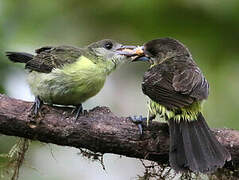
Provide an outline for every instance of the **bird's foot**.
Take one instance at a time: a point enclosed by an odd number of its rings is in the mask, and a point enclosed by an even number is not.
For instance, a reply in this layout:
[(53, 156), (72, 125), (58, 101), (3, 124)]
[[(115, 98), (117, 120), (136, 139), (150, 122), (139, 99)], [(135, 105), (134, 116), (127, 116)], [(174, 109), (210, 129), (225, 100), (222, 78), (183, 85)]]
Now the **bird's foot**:
[(154, 115), (152, 115), (147, 118), (148, 117), (144, 117), (141, 115), (137, 117), (137, 116), (128, 117), (132, 120), (133, 124), (134, 123), (138, 126), (140, 133), (141, 136), (143, 133), (143, 129), (142, 125), (146, 120), (147, 125), (152, 122), (153, 118), (154, 120), (156, 116)]
[(147, 117), (143, 117), (142, 115), (138, 116), (139, 117), (135, 116), (129, 118), (132, 120), (133, 124), (134, 123), (138, 126), (140, 134), (141, 136), (143, 134), (143, 130), (142, 123), (145, 121), (147, 121)]
[(76, 122), (78, 118), (81, 114), (85, 114), (85, 111), (83, 111), (83, 107), (82, 104), (80, 104), (76, 106), (75, 107), (72, 112), (72, 114), (76, 112), (75, 118), (75, 122)]
[(83, 115), (86, 116), (89, 112), (87, 110), (83, 110)]
[(31, 108), (31, 110), (36, 117), (40, 111), (41, 107), (43, 103), (43, 102), (37, 95), (35, 98), (35, 101)]
[(30, 121), (31, 125), (30, 123), (30, 127), (34, 128), (38, 125), (40, 124), (41, 120), (42, 119), (38, 117), (41, 116), (41, 108), (43, 104), (43, 102), (37, 95), (35, 98), (35, 101), (33, 105), (31, 106), (30, 111), (30, 117), (32, 117)]

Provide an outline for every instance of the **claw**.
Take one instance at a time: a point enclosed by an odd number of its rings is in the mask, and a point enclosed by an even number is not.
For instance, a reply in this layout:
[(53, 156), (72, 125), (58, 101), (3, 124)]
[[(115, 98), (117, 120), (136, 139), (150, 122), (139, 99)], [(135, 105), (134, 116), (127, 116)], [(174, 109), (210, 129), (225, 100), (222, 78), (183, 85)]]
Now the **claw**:
[(138, 124), (138, 126), (140, 134), (141, 136), (143, 133), (143, 129), (142, 124)]
[(145, 121), (147, 121), (147, 118), (142, 116), (141, 114), (139, 117), (135, 116), (129, 118), (132, 120), (133, 124), (134, 123), (138, 126), (140, 134), (141, 136), (143, 134), (143, 130), (142, 123)]
[(35, 97), (35, 101), (31, 108), (31, 112), (32, 110), (34, 113), (34, 115), (37, 115), (38, 114), (43, 103), (41, 99), (37, 96)]
[(83, 115), (83, 108), (82, 104), (78, 104), (80, 105), (77, 105), (73, 111), (72, 112), (72, 113), (76, 112), (75, 118), (75, 122), (76, 122), (78, 118), (82, 113)]

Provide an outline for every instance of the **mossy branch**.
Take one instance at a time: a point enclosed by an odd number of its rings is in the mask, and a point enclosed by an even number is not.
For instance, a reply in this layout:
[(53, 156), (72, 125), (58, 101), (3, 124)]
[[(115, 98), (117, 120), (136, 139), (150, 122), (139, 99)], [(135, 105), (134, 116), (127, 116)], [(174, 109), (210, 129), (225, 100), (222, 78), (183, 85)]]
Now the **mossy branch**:
[[(141, 137), (137, 126), (131, 122), (129, 118), (116, 116), (106, 107), (97, 107), (91, 110), (85, 116), (80, 116), (77, 122), (74, 121), (74, 116), (71, 112), (72, 108), (52, 107), (43, 104), (41, 114), (37, 117), (32, 117), (30, 109), (33, 103), (11, 98), (0, 94), (0, 133), (6, 135), (22, 137), (47, 143), (51, 143), (64, 146), (69, 146), (79, 148), (85, 148), (94, 152), (107, 153), (113, 153), (130, 157), (146, 159), (157, 162), (160, 164), (164, 164), (168, 163), (169, 136), (167, 124), (163, 123), (154, 122), (147, 127), (144, 127), (144, 135)], [(212, 129), (219, 141), (228, 149), (232, 156), (232, 161), (226, 164), (224, 169), (237, 170), (239, 166), (239, 131), (223, 128), (225, 129)]]

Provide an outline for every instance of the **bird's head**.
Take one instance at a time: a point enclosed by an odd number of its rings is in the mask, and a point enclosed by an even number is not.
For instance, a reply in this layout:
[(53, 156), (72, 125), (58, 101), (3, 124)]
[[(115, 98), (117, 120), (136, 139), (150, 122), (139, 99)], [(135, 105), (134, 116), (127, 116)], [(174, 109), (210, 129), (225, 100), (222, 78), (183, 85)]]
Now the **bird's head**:
[(124, 63), (128, 61), (129, 62), (131, 61), (131, 57), (124, 54), (128, 54), (125, 52), (129, 52), (136, 48), (136, 46), (125, 46), (113, 40), (109, 39), (105, 39), (91, 44), (88, 47), (87, 45), (87, 49), (90, 55), (93, 56), (94, 62), (97, 63), (103, 63), (107, 64), (111, 63), (114, 64), (115, 68), (119, 65)]
[(134, 61), (148, 61), (154, 64), (158, 64), (170, 58), (183, 55), (189, 55), (190, 57), (190, 53), (188, 49), (181, 43), (177, 40), (170, 38), (162, 38), (158, 39), (152, 40), (146, 43), (142, 46), (141, 47), (137, 47), (136, 50), (131, 51), (131, 53), (133, 52), (134, 54), (130, 54), (134, 56), (135, 57), (131, 60)]

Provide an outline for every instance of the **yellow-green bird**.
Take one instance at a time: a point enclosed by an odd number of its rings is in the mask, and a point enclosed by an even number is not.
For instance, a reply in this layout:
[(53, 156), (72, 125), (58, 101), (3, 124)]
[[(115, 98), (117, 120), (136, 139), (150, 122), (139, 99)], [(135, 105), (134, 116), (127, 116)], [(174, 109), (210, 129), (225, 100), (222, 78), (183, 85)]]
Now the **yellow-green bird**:
[(88, 99), (96, 95), (103, 87), (107, 76), (121, 64), (128, 61), (131, 58), (126, 56), (122, 52), (131, 50), (135, 46), (125, 46), (113, 40), (107, 39), (90, 44), (84, 48), (79, 48), (70, 46), (44, 47), (36, 50), (36, 55), (20, 52), (6, 52), (6, 54), (12, 62), (24, 63), (28, 73), (27, 80), (31, 90), (35, 97), (35, 102), (33, 108), (36, 115), (43, 102), (50, 104), (71, 105), (76, 106), (77, 111), (76, 116), (76, 120), (82, 111), (82, 103)]

